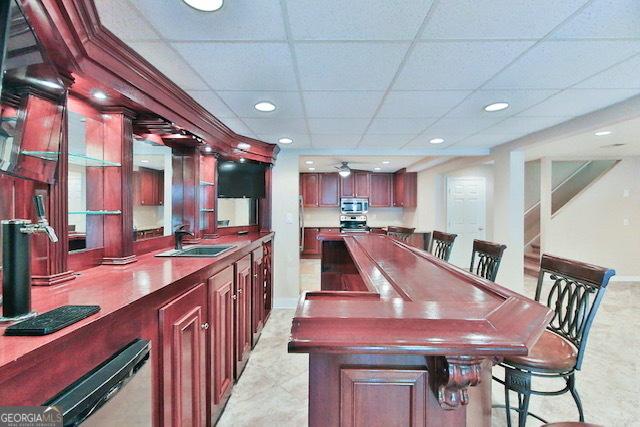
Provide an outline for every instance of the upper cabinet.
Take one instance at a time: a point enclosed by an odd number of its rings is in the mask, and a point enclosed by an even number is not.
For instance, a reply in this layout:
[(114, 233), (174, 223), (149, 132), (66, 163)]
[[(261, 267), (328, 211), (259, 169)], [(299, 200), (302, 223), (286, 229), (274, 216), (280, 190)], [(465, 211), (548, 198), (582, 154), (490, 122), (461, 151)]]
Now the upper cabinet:
[(364, 171), (355, 171), (351, 174), (354, 176), (354, 187), (355, 197), (362, 198), (369, 198), (371, 194), (370, 179), (371, 173)]
[(340, 179), (338, 173), (302, 173), (300, 176), (300, 194), (303, 200), (303, 207), (335, 207), (339, 206), (340, 199), (339, 195), (340, 183)]
[(370, 175), (370, 194), (369, 203), (370, 207), (391, 207), (393, 204), (393, 174), (385, 173), (375, 173)]
[(393, 207), (403, 207), (408, 208), (417, 206), (417, 172), (407, 172), (404, 168), (394, 174), (393, 183)]

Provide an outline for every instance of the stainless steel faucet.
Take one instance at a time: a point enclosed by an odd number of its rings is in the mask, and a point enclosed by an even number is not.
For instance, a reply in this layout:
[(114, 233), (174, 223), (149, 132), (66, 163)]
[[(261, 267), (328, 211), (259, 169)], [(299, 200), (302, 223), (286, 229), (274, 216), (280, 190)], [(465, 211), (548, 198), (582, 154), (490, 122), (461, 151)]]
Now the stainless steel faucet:
[(54, 229), (48, 223), (45, 213), (43, 197), (39, 195), (34, 197), (34, 202), (38, 219), (35, 224), (28, 220), (20, 219), (2, 220), (3, 252), (3, 287), (2, 308), (3, 314), (0, 318), (0, 322), (24, 320), (37, 314), (31, 311), (31, 291), (30, 234), (45, 233), (52, 242), (59, 242)]

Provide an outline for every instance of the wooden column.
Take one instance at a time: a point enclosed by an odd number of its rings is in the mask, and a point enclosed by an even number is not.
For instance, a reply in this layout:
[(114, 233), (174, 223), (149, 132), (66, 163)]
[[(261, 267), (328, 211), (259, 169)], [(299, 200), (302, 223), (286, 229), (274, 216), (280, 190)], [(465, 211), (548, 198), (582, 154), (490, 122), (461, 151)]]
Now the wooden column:
[(104, 136), (104, 159), (111, 162), (120, 163), (121, 167), (111, 166), (104, 167), (104, 179), (103, 183), (104, 209), (111, 211), (121, 211), (121, 215), (105, 215), (104, 220), (104, 253), (102, 264), (122, 265), (137, 261), (133, 249), (133, 187), (132, 183), (133, 173), (133, 141), (132, 120), (135, 112), (124, 108), (103, 110)]
[(172, 198), (172, 223), (174, 228), (180, 225), (187, 225), (188, 229), (197, 237), (193, 238), (189, 236), (184, 240), (194, 243), (200, 240), (199, 211), (199, 154), (197, 149), (192, 147), (173, 147), (173, 174), (172, 181), (173, 185)]

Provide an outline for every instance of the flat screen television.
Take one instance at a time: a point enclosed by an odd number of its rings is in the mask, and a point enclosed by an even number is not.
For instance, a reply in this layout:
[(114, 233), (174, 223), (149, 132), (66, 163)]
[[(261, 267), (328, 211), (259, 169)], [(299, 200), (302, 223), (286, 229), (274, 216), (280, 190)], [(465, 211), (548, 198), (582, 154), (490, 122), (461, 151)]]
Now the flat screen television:
[(247, 161), (244, 162), (223, 160), (218, 163), (218, 197), (223, 198), (254, 198), (256, 199), (265, 197), (265, 165)]

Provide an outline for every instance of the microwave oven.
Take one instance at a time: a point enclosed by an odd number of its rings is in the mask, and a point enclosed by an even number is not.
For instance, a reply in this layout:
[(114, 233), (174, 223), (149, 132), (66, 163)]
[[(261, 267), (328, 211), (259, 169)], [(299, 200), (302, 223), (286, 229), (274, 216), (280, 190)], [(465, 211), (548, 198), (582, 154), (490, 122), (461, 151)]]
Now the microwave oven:
[(369, 204), (368, 199), (362, 198), (342, 198), (341, 201), (341, 213), (345, 215), (354, 214), (364, 214), (368, 212), (368, 208)]

